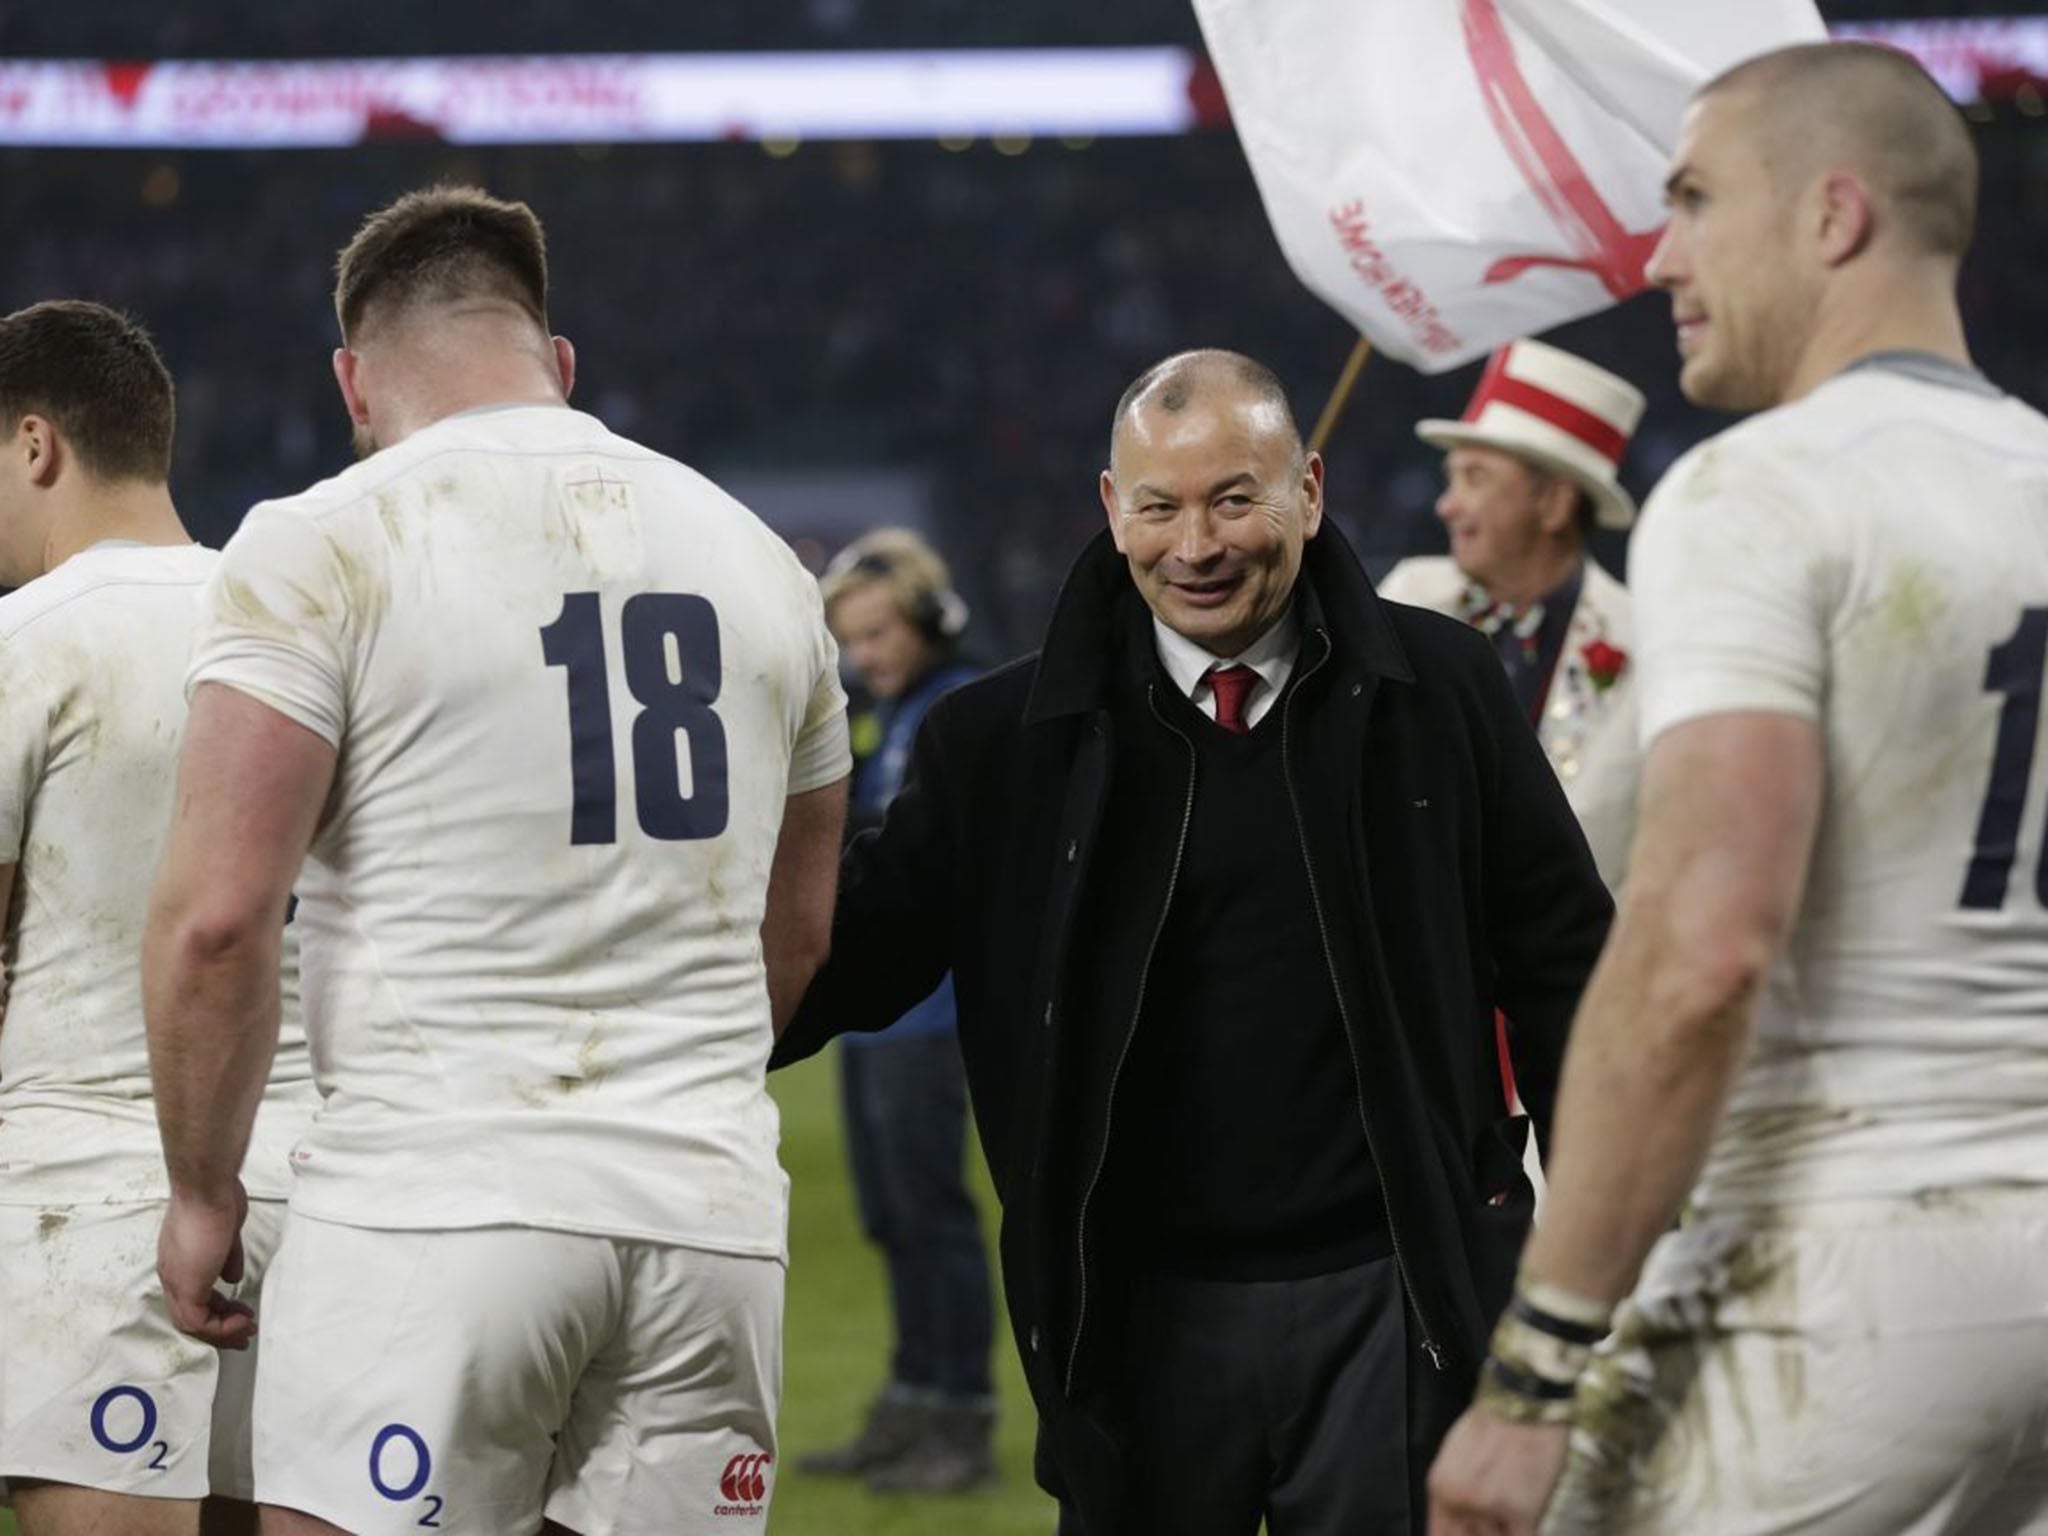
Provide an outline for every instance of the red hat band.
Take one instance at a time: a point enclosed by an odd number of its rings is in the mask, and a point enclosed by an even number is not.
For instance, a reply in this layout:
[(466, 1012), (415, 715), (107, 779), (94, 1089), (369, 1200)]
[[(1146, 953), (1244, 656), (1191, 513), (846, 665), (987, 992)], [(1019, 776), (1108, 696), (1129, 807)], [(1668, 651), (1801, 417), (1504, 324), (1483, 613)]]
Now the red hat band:
[(1628, 443), (1628, 434), (1600, 416), (1536, 384), (1507, 373), (1508, 348), (1494, 353), (1462, 420), (1476, 423), (1488, 404), (1495, 403), (1517, 409), (1571, 435), (1618, 466)]

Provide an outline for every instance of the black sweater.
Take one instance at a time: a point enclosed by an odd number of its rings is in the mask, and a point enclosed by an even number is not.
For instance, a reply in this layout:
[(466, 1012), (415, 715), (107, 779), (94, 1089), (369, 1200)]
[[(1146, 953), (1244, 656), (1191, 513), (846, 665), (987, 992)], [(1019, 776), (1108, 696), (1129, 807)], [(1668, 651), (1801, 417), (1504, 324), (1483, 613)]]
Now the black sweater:
[(1364, 1130), (1357, 1081), (1308, 883), (1307, 869), (1281, 766), (1281, 711), (1276, 705), (1248, 735), (1232, 735), (1200, 711), (1162, 672), (1143, 695), (1127, 691), (1118, 708), (1119, 737), (1131, 748), (1118, 765), (1107, 829), (1143, 826), (1135, 801), (1164, 794), (1193, 757), (1192, 807), (1172, 898), (1151, 964), (1144, 1006), (1119, 1088), (1110, 1158), (1116, 1245), (1134, 1266), (1212, 1278), (1274, 1280), (1332, 1272), (1389, 1253), (1384, 1209)]

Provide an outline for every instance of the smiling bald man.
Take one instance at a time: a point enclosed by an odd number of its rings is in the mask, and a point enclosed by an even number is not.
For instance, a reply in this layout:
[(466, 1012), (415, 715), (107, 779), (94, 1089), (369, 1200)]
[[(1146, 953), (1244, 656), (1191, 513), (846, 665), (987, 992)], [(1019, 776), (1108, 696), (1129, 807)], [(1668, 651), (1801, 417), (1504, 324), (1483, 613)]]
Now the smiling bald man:
[(1170, 357), (1134, 381), (1113, 412), (1111, 460), (1099, 483), (1108, 526), (1074, 566), (1040, 653), (952, 692), (926, 715), (904, 785), (883, 826), (848, 851), (832, 953), (777, 1054), (795, 1060), (838, 1031), (883, 1028), (952, 971), (975, 1115), (1005, 1212), (1002, 1247), (1008, 1308), (1041, 1422), (1039, 1478), (1061, 1501), (1068, 1535), (1288, 1536), (1420, 1530), (1422, 1469), (1475, 1372), (1532, 1208), (1520, 1161), (1528, 1122), (1509, 1115), (1494, 1054), (1494, 1008), (1517, 1020), (1513, 1059), (1540, 1130), (1547, 1118), (1569, 1016), (1605, 932), (1611, 908), (1574, 818), (1488, 642), (1455, 620), (1378, 601), (1351, 551), (1322, 518), (1324, 476), (1269, 369), (1232, 352)]

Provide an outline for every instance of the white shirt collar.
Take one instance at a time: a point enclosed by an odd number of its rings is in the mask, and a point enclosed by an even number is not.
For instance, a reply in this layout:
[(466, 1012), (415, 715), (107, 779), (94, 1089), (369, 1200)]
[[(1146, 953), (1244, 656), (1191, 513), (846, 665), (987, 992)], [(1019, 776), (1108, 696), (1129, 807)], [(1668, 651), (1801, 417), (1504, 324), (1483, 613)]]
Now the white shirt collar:
[(1300, 622), (1292, 603), (1280, 619), (1242, 653), (1233, 657), (1218, 657), (1153, 617), (1156, 650), (1169, 676), (1184, 695), (1192, 699), (1211, 668), (1245, 665), (1258, 672), (1262, 684), (1255, 692), (1261, 700), (1279, 694), (1291, 675), (1300, 642)]

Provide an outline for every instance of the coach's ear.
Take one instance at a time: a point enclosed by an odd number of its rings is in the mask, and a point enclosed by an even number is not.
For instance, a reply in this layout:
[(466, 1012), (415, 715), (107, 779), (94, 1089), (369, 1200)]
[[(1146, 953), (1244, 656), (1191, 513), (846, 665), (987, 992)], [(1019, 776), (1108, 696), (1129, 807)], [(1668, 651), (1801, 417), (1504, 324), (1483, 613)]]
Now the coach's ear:
[(358, 361), (354, 353), (345, 347), (337, 347), (332, 354), (332, 368), (351, 420), (358, 428), (367, 428), (369, 424), (368, 411), (357, 386), (356, 370)]
[(556, 335), (551, 338), (558, 370), (562, 394), (566, 401), (572, 393), (575, 379), (575, 351), (572, 343), (564, 336)]

